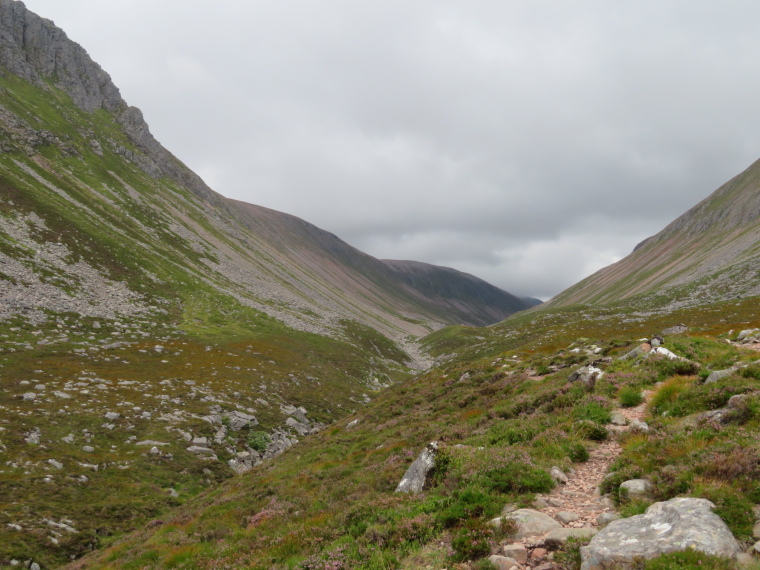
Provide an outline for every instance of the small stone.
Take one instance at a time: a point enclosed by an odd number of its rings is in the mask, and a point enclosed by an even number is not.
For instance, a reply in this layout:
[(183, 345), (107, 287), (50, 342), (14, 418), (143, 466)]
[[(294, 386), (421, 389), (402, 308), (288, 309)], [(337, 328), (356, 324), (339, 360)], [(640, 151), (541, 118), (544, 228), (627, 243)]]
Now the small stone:
[(556, 514), (555, 517), (560, 522), (566, 525), (572, 522), (576, 521), (581, 517), (577, 514), (572, 512), (562, 511)]
[(83, 446), (82, 450), (88, 453), (91, 453), (95, 451), (94, 447), (87, 445), (88, 446)]
[(63, 464), (58, 461), (54, 459), (50, 459), (49, 458), (48, 463), (56, 469), (60, 470), (63, 468)]
[(24, 393), (22, 396), (23, 401), (33, 401), (37, 398), (37, 394), (32, 392), (27, 392), (29, 393)]
[(116, 412), (107, 412), (104, 417), (108, 420), (110, 421), (114, 421), (120, 418), (121, 416), (122, 415)]
[(610, 423), (617, 426), (624, 426), (628, 424), (628, 422), (621, 412), (612, 412)]
[(543, 543), (549, 548), (560, 548), (567, 543), (569, 538), (589, 539), (597, 534), (597, 530), (592, 528), (564, 528), (553, 531), (546, 536)]
[(511, 558), (515, 560), (519, 563), (524, 564), (528, 559), (528, 551), (526, 547), (520, 544), (509, 544), (511, 545), (506, 545), (502, 548), (502, 552), (505, 557)]
[(558, 483), (562, 484), (566, 484), (568, 481), (568, 477), (557, 467), (555, 466), (551, 468), (550, 473), (551, 477)]
[(644, 479), (635, 479), (626, 481), (620, 485), (619, 489), (621, 493), (630, 498), (642, 498), (646, 496), (651, 488), (651, 483)]
[(547, 555), (548, 551), (544, 548), (536, 548), (531, 551), (530, 556), (530, 560), (536, 561), (542, 559)]
[(753, 537), (757, 539), (760, 539), (760, 522), (757, 522), (753, 528)]
[(601, 528), (605, 527), (608, 524), (613, 521), (622, 518), (616, 513), (608, 513), (606, 512), (599, 515), (596, 520), (597, 525)]
[(157, 455), (160, 454), (160, 450), (155, 446), (154, 446), (150, 449), (149, 453), (153, 455)]
[(488, 560), (493, 564), (500, 570), (509, 570), (517, 564), (517, 562), (515, 559), (503, 556), (497, 555), (491, 555)]

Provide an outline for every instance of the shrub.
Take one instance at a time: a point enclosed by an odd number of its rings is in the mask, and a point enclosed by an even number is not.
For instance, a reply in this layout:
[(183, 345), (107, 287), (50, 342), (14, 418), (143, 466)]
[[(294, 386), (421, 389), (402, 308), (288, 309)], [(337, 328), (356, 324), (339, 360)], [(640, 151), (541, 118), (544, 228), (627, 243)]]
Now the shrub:
[(549, 473), (542, 469), (522, 464), (514, 463), (506, 466), (488, 471), (483, 474), (483, 482), (484, 486), (498, 492), (503, 493), (548, 492), (554, 487), (554, 482)]
[(689, 388), (695, 379), (693, 377), (681, 376), (674, 376), (664, 383), (660, 388), (653, 396), (651, 400), (650, 406), (653, 412), (660, 414), (668, 410), (671, 404), (675, 402), (678, 396)]
[(576, 422), (575, 426), (576, 432), (578, 436), (584, 439), (588, 439), (594, 441), (603, 441), (607, 439), (608, 435), (608, 431), (604, 426), (589, 420)]
[(266, 432), (261, 430), (257, 430), (251, 432), (248, 437), (248, 444), (250, 448), (260, 453), (264, 453), (268, 447), (271, 442), (271, 436)]
[(470, 521), (466, 526), (458, 531), (452, 541), (453, 557), (455, 561), (460, 562), (481, 558), (489, 554), (491, 550), (491, 540), (494, 536), (494, 531), (481, 521)]
[(589, 461), (588, 460), (590, 456), (588, 450), (582, 443), (576, 443), (571, 445), (568, 451), (568, 456), (572, 461), (577, 463)]
[(644, 399), (640, 390), (630, 387), (623, 387), (619, 393), (619, 399), (621, 407), (635, 407), (643, 403)]
[(760, 365), (754, 364), (742, 369), (741, 369), (739, 373), (742, 377), (750, 379), (760, 380)]
[(451, 502), (436, 518), (436, 522), (445, 528), (450, 528), (458, 525), (461, 521), (495, 513), (498, 509), (498, 504), (491, 495), (476, 489), (470, 488), (458, 492), (451, 498)]
[(611, 414), (609, 410), (598, 402), (592, 402), (576, 407), (574, 411), (574, 416), (580, 420), (589, 420), (601, 424), (608, 424), (611, 420)]

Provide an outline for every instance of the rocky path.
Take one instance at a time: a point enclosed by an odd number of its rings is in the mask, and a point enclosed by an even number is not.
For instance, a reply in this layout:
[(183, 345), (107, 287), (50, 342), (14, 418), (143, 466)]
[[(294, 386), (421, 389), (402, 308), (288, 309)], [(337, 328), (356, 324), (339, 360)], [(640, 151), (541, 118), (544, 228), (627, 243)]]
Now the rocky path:
[[(589, 460), (567, 475), (568, 483), (559, 485), (548, 495), (538, 500), (543, 503), (541, 510), (569, 528), (598, 528), (597, 518), (603, 513), (612, 513), (615, 507), (610, 499), (600, 496), (599, 488), (610, 465), (623, 450), (617, 440), (613, 439), (598, 445), (590, 454)], [(651, 395), (651, 391), (644, 391), (645, 402), (635, 408), (620, 408), (614, 411), (625, 417), (629, 424), (635, 420), (643, 421), (648, 400)], [(620, 433), (630, 430), (629, 425), (623, 426), (612, 425), (610, 430)]]

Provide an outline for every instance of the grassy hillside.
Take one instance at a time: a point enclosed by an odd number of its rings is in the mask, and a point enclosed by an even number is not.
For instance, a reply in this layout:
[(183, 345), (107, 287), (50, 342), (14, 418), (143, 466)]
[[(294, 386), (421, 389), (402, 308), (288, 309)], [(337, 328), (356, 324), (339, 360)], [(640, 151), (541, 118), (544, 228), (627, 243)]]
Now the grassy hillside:
[(622, 302), (641, 307), (646, 305), (676, 307), (730, 298), (760, 294), (758, 283), (760, 260), (760, 160), (717, 190), (710, 196), (673, 222), (661, 232), (641, 243), (629, 256), (583, 280), (549, 301), (548, 306), (564, 306), (576, 303), (603, 304)]
[[(182, 507), (164, 515), (152, 527), (118, 541), (71, 567), (78, 568), (418, 568), (489, 567), (481, 560), (509, 536), (488, 529), (484, 524), (508, 503), (531, 507), (537, 494), (549, 491), (554, 484), (547, 471), (554, 465), (566, 471), (581, 464), (612, 433), (604, 428), (625, 393), (654, 390), (648, 410), (649, 435), (621, 435), (622, 453), (610, 468), (615, 474), (606, 484), (622, 516), (640, 513), (651, 502), (680, 495), (708, 497), (717, 505), (717, 512), (741, 541), (751, 541), (754, 503), (759, 500), (757, 432), (760, 422), (759, 368), (756, 364), (710, 385), (701, 384), (710, 370), (758, 360), (760, 353), (725, 342), (741, 329), (760, 326), (760, 305), (756, 298), (689, 309), (648, 319), (635, 314), (583, 307), (512, 318), (492, 328), (439, 331), (429, 338), (430, 347), (446, 358), (444, 363), (422, 375), (384, 390), (373, 403), (292, 449), (272, 463), (209, 490)], [(427, 490), (416, 497), (393, 492), (415, 456), (432, 440), (441, 442), (442, 451)], [(693, 362), (686, 364), (663, 359), (613, 360), (637, 345), (636, 339), (682, 322), (690, 327), (685, 334), (666, 336), (666, 346)], [(697, 421), (699, 413), (720, 407), (734, 394), (749, 394), (745, 412), (723, 427)], [(568, 383), (569, 374), (582, 364), (608, 356), (605, 375), (590, 392), (581, 385)], [(615, 483), (642, 475), (654, 481), (654, 492), (646, 502), (617, 497)], [(577, 544), (554, 554), (557, 562), (573, 569)]]

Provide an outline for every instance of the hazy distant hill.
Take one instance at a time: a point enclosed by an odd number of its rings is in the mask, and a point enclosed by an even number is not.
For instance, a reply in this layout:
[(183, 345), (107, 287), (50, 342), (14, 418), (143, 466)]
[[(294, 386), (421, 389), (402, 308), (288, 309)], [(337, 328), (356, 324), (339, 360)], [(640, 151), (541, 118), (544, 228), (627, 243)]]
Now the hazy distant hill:
[(638, 245), (632, 253), (622, 260), (601, 270), (558, 295), (548, 302), (546, 306), (560, 306), (578, 303), (605, 304), (639, 295), (654, 296), (657, 303), (675, 305), (756, 295), (760, 294), (760, 161), (758, 161), (673, 222), (660, 232)]

